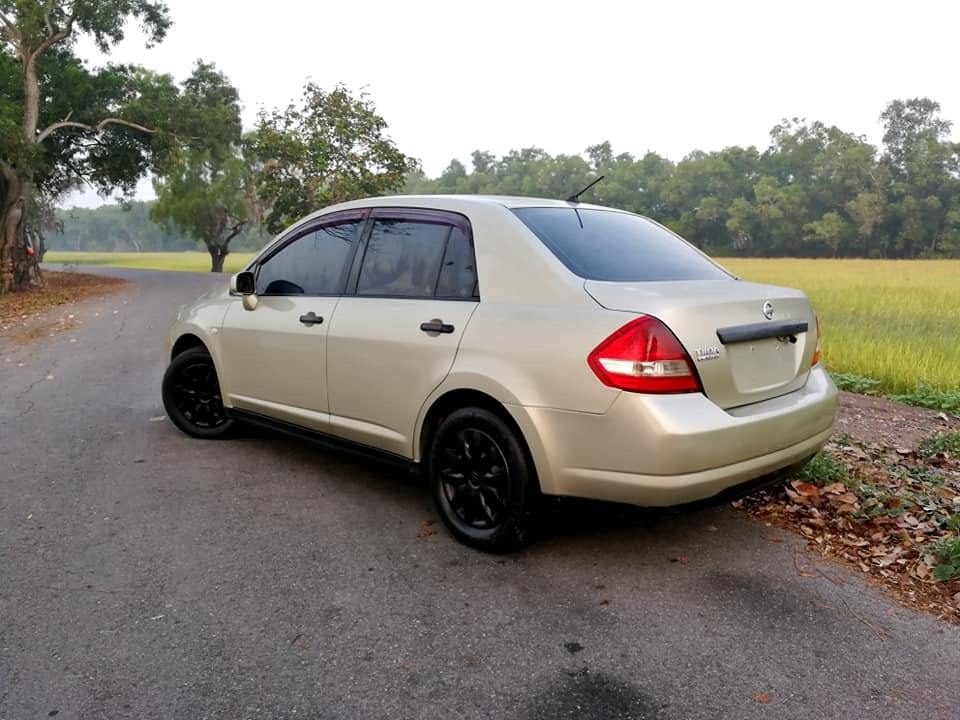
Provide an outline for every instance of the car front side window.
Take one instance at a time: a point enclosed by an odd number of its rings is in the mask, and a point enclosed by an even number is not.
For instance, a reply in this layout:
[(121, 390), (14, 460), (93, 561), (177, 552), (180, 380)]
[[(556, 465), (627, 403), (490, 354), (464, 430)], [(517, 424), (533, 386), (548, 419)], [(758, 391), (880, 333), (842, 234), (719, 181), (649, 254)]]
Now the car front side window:
[(346, 267), (353, 255), (355, 247), (357, 231), (362, 222), (359, 218), (334, 222), (312, 228), (283, 247), (260, 264), (257, 276), (257, 293), (261, 295), (305, 295), (312, 296), (335, 295), (343, 293)]

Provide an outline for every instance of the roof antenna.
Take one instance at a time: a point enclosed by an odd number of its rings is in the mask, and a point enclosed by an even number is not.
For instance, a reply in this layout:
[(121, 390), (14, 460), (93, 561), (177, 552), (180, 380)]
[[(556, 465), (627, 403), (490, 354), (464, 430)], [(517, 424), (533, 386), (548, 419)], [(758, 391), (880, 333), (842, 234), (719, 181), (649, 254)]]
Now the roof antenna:
[(580, 203), (580, 196), (595, 185), (605, 178), (605, 176), (601, 175), (581, 190), (566, 199), (567, 202), (576, 203)]

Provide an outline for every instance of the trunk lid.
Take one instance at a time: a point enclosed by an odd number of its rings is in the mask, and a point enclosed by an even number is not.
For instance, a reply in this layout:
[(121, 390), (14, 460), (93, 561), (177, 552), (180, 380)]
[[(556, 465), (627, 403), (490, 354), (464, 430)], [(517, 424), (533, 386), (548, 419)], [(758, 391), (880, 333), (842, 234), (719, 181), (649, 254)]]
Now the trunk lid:
[(588, 294), (603, 307), (611, 310), (651, 315), (665, 323), (688, 352), (699, 375), (705, 394), (717, 405), (726, 409), (762, 401), (797, 390), (806, 383), (817, 341), (815, 315), (803, 291), (731, 279), (717, 280), (621, 283), (586, 280), (584, 286)]

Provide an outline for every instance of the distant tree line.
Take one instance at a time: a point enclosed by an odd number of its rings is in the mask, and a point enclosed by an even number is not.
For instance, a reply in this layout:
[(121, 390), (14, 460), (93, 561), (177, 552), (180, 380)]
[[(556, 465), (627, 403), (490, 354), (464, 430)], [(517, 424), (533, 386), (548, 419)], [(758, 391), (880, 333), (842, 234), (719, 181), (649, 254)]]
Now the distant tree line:
[(600, 175), (606, 176), (582, 200), (638, 212), (661, 222), (713, 255), (900, 258), (960, 257), (960, 144), (950, 141), (951, 122), (940, 118), (940, 104), (926, 98), (890, 101), (880, 118), (884, 129), (881, 149), (838, 127), (798, 119), (786, 120), (772, 129), (770, 145), (766, 149), (731, 147), (715, 152), (695, 151), (675, 163), (651, 151), (639, 158), (627, 153), (615, 154), (608, 141), (587, 148), (585, 155), (551, 155), (536, 147), (513, 151), (498, 159), (485, 151), (474, 151), (470, 170), (454, 159), (440, 176), (432, 179), (417, 171), (408, 175), (405, 193), (478, 193), (566, 198)]
[[(160, 223), (151, 218), (157, 202), (132, 201), (127, 203), (108, 204), (95, 208), (71, 208), (56, 211), (56, 221), (45, 234), (46, 249), (56, 251), (129, 252), (169, 252), (201, 249), (196, 240), (172, 223)], [(261, 248), (269, 238), (256, 225), (246, 225), (231, 244), (231, 250), (252, 251)]]

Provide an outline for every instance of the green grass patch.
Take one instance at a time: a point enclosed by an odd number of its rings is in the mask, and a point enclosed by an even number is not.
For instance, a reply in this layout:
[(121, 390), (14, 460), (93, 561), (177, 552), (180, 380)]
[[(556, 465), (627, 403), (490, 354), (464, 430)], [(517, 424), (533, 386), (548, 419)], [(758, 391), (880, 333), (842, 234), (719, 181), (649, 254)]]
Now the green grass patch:
[(797, 479), (814, 485), (825, 486), (841, 483), (846, 484), (849, 478), (849, 469), (830, 452), (822, 451), (813, 457), (800, 471), (797, 475)]
[(925, 384), (921, 384), (910, 392), (889, 394), (887, 398), (894, 401), (925, 408), (953, 413), (960, 415), (960, 391), (942, 391)]
[(880, 382), (871, 378), (866, 377), (852, 373), (831, 373), (835, 383), (840, 390), (856, 393), (871, 395), (876, 394)]
[[(207, 252), (181, 252), (131, 253), (50, 251), (45, 255), (44, 262), (54, 264), (81, 265), (90, 265), (158, 270), (198, 272), (209, 272), (211, 267), (211, 258)], [(224, 272), (231, 273), (239, 271), (252, 258), (252, 253), (231, 253), (225, 261)]]
[(950, 457), (960, 459), (960, 431), (951, 431), (951, 432), (939, 434), (925, 440), (921, 443), (918, 449), (918, 453), (921, 457), (930, 458), (942, 454), (949, 455)]
[(866, 386), (878, 394), (896, 394), (903, 401), (943, 410), (958, 411), (960, 388), (960, 260), (911, 261), (796, 259), (752, 259), (732, 258), (719, 260), (723, 265), (747, 280), (799, 288), (810, 297), (821, 320), (824, 362), (831, 372), (852, 378), (857, 376), (877, 383)]
[(948, 581), (954, 579), (960, 579), (960, 536), (945, 538), (936, 543), (932, 548), (940, 563), (934, 568), (933, 573), (936, 579), (942, 581)]

